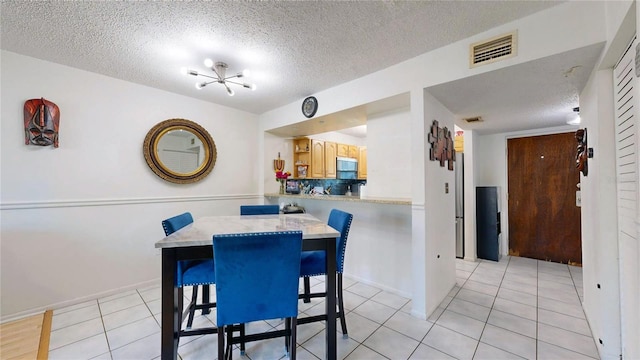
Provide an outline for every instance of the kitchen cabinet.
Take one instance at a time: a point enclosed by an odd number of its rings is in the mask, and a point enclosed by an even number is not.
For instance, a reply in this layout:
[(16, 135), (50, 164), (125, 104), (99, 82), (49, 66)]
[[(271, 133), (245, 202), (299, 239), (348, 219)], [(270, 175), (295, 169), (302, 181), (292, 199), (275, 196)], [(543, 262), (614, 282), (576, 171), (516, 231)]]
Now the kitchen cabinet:
[(367, 177), (367, 147), (365, 146), (361, 146), (357, 148), (359, 152), (358, 161), (358, 179), (366, 179)]
[(337, 146), (337, 156), (340, 157), (348, 157), (349, 155), (349, 145), (345, 144), (342, 144), (338, 143)]
[(359, 154), (358, 146), (352, 145), (348, 145), (348, 157), (357, 159)]
[(342, 144), (334, 142), (318, 140), (305, 137), (293, 139), (293, 169), (292, 174), (294, 178), (318, 178), (335, 179), (337, 176), (336, 161), (336, 157), (348, 157), (358, 159), (364, 156), (364, 171), (358, 171), (358, 178), (366, 179), (366, 147), (359, 147), (355, 145)]
[(336, 166), (337, 146), (338, 144), (334, 142), (325, 142), (324, 145), (325, 157), (325, 178), (336, 178)]
[(464, 137), (461, 135), (456, 135), (454, 139), (454, 148), (457, 153), (463, 153), (464, 151)]
[(311, 162), (311, 142), (309, 138), (299, 138), (293, 140), (293, 170), (292, 174), (294, 178), (304, 178), (308, 176), (308, 170), (307, 168)]
[(311, 139), (311, 164), (309, 169), (310, 177), (315, 178), (324, 178), (325, 174), (325, 160), (324, 141), (322, 141)]

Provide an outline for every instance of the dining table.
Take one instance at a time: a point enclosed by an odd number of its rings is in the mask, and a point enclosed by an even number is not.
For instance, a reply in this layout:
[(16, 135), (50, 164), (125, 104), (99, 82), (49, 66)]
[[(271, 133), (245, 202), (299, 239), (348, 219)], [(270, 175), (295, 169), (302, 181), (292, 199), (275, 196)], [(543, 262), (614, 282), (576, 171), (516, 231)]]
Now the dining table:
[(303, 243), (303, 251), (320, 250), (326, 251), (326, 293), (325, 298), (326, 318), (324, 314), (326, 330), (326, 359), (335, 360), (337, 356), (336, 302), (336, 239), (340, 236), (339, 232), (314, 216), (305, 214), (206, 216), (195, 219), (192, 223), (156, 242), (154, 247), (162, 250), (162, 284), (161, 356), (162, 360), (177, 359), (179, 338), (181, 333), (180, 315), (182, 302), (180, 298), (182, 293), (176, 285), (176, 272), (178, 260), (213, 259), (213, 235), (220, 235), (265, 232), (290, 231), (302, 231)]

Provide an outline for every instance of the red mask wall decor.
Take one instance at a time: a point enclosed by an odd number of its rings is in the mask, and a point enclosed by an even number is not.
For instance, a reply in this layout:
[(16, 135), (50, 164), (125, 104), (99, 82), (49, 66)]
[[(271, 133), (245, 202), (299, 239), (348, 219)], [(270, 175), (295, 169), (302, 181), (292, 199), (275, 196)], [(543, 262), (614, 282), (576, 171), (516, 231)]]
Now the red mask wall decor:
[(31, 144), (35, 145), (44, 146), (54, 145), (55, 149), (59, 145), (58, 140), (60, 113), (58, 106), (52, 102), (43, 98), (39, 99), (32, 99), (25, 101), (24, 107), (25, 145)]
[(587, 128), (577, 130), (575, 135), (577, 142), (576, 167), (584, 176), (588, 176), (588, 158), (589, 152), (587, 146)]

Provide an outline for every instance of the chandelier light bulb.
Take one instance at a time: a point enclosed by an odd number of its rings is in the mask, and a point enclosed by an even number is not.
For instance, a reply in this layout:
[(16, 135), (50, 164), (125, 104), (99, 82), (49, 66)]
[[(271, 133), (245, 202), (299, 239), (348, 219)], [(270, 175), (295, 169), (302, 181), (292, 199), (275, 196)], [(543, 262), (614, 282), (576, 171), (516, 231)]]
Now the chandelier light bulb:
[(224, 62), (215, 62), (211, 59), (208, 58), (204, 60), (204, 65), (214, 73), (210, 74), (201, 73), (197, 71), (183, 67), (180, 69), (181, 73), (194, 76), (200, 76), (206, 78), (205, 82), (200, 82), (195, 84), (196, 89), (201, 89), (210, 84), (217, 83), (223, 85), (229, 96), (234, 96), (236, 92), (228, 85), (236, 86), (240, 86), (247, 89), (253, 90), (257, 89), (255, 84), (244, 83), (237, 81), (241, 78), (251, 76), (250, 72), (247, 68), (241, 72), (234, 73), (227, 77), (228, 64)]

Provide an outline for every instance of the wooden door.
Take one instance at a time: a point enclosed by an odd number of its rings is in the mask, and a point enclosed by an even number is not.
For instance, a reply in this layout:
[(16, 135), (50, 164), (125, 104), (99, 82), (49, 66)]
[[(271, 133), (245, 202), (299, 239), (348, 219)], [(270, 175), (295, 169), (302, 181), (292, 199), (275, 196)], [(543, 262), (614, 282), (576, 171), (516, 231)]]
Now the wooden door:
[(325, 178), (336, 178), (336, 167), (337, 145), (335, 142), (325, 142), (324, 148), (325, 154)]
[(512, 139), (508, 139), (508, 187), (509, 255), (519, 256), (562, 263), (581, 264), (581, 235), (580, 208), (576, 206), (576, 192), (579, 181), (579, 173), (575, 166), (576, 144), (575, 133), (558, 134)]
[(314, 178), (323, 178), (325, 173), (325, 169), (324, 167), (325, 163), (324, 154), (324, 142), (312, 139), (311, 142), (311, 159), (310, 176)]

